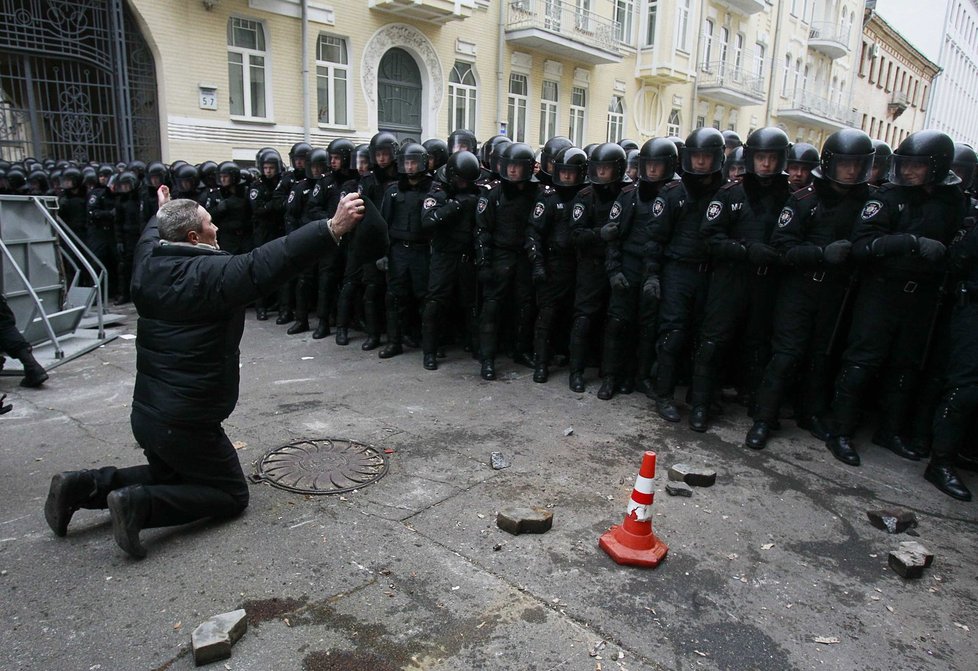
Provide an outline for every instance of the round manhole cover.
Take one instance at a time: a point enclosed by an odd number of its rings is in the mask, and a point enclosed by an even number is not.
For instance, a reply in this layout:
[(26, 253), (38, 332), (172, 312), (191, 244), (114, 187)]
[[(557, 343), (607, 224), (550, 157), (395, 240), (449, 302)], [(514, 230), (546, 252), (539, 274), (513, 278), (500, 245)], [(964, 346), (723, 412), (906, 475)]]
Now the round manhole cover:
[(378, 480), (386, 474), (388, 467), (387, 457), (374, 447), (353, 440), (325, 438), (299, 441), (270, 450), (255, 464), (256, 470), (253, 480), (267, 482), (273, 486), (293, 492), (307, 494), (331, 494), (347, 492), (364, 487)]

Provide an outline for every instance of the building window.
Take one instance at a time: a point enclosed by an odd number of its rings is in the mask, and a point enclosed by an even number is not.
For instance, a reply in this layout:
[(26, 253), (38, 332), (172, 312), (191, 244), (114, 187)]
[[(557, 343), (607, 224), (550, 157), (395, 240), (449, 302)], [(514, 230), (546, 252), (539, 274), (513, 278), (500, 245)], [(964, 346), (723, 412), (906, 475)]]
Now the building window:
[(765, 46), (760, 43), (755, 43), (754, 62), (754, 76), (759, 79), (763, 78), (765, 58)]
[(586, 112), (586, 89), (579, 87), (573, 87), (570, 109), (569, 139), (577, 146), (584, 146), (584, 141), (585, 120)]
[(689, 52), (689, 35), (688, 37), (689, 28), (690, 8), (691, 0), (677, 0), (676, 7), (676, 47), (683, 51)]
[(632, 39), (634, 4), (634, 0), (615, 0), (615, 6), (614, 19), (617, 23), (617, 37), (618, 41), (631, 45)]
[(705, 116), (697, 116), (696, 118), (695, 125), (695, 129), (703, 128), (706, 124), (705, 120)]
[(718, 47), (719, 61), (724, 67), (727, 63), (729, 39), (729, 29), (725, 27), (721, 27), (719, 33), (719, 42)]
[(670, 113), (666, 126), (666, 135), (676, 137), (680, 136), (681, 118), (681, 114), (679, 108), (673, 108)]
[(317, 60), (316, 64), (317, 84), (318, 119), (321, 124), (344, 126), (349, 125), (349, 59), (346, 41), (341, 38), (321, 33), (317, 47)]
[(558, 87), (557, 81), (544, 80), (542, 85), (540, 111), (540, 129), (539, 144), (543, 145), (552, 137), (557, 134)]
[(507, 133), (510, 138), (516, 142), (525, 142), (526, 116), (528, 100), (528, 84), (526, 75), (513, 73), (510, 78), (508, 102), (508, 118)]
[(703, 46), (701, 63), (704, 69), (709, 69), (709, 65), (712, 61), (712, 50), (713, 42), (714, 22), (712, 19), (705, 19), (703, 24), (702, 39)]
[(449, 133), (457, 129), (476, 129), (476, 112), (477, 90), (475, 76), (471, 64), (460, 61), (456, 61), (450, 74), (448, 90), (449, 102)]
[(788, 97), (788, 91), (790, 75), (792, 68), (792, 57), (790, 53), (785, 55), (785, 60), (782, 79), (782, 96)]
[(255, 118), (266, 118), (266, 96), (265, 75), (266, 45), (263, 27), (259, 22), (235, 17), (228, 19), (227, 30), (230, 106), (231, 115)]
[(608, 110), (607, 131), (606, 142), (617, 142), (624, 137), (624, 113), (622, 96), (612, 96)]
[(645, 40), (645, 46), (655, 46), (657, 12), (658, 0), (649, 0), (647, 8)]
[(734, 49), (734, 68), (738, 73), (742, 71), (743, 65), (743, 56), (745, 39), (743, 33), (739, 33), (735, 36)]

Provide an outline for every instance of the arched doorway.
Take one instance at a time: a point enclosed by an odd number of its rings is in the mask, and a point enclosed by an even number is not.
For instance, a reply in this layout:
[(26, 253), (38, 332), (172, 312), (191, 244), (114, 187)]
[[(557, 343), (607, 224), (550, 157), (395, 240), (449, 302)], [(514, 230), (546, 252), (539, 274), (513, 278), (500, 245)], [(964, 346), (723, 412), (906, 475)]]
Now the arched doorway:
[(11, 3), (20, 7), (0, 7), (0, 127), (0, 157), (16, 161), (28, 156), (86, 161), (151, 160), (160, 157), (160, 144), (155, 65), (147, 45), (128, 6), (121, 0), (93, 3), (78, 3), (65, 0), (51, 0), (47, 2)]
[(388, 50), (381, 59), (378, 69), (377, 89), (378, 107), (378, 129), (394, 132), (399, 140), (410, 139), (421, 141), (423, 92), (421, 73), (415, 60), (407, 51), (396, 47)]

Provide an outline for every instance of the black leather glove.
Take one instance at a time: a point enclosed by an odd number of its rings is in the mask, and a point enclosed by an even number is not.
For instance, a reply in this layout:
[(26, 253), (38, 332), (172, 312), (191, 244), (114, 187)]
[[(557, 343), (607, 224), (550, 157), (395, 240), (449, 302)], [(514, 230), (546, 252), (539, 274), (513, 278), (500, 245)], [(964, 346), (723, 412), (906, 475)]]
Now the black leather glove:
[(541, 284), (545, 282), (547, 277), (545, 266), (542, 260), (538, 259), (533, 262), (532, 280), (534, 284)]
[(440, 219), (446, 219), (455, 217), (459, 213), (461, 208), (459, 202), (455, 200), (448, 200), (440, 209), (438, 215)]
[(490, 264), (485, 264), (478, 267), (478, 278), (481, 283), (486, 284), (490, 282), (494, 279), (494, 273), (492, 268)]
[(823, 250), (824, 259), (827, 264), (837, 265), (845, 262), (851, 253), (852, 243), (847, 240), (837, 240), (827, 245)]
[(657, 299), (661, 298), (661, 289), (660, 280), (655, 276), (649, 276), (643, 284), (642, 291), (643, 295), (648, 299), (656, 298)]
[(946, 250), (946, 246), (938, 240), (922, 237), (917, 238), (918, 252), (921, 257), (932, 263), (938, 262), (944, 257)]
[(747, 256), (747, 249), (739, 242), (735, 240), (725, 240), (714, 247), (714, 255), (719, 259), (723, 259), (733, 261), (739, 261), (744, 260)]
[(630, 284), (625, 276), (622, 272), (617, 272), (612, 274), (609, 278), (610, 285), (612, 290), (623, 290), (629, 288)]
[(748, 250), (748, 258), (751, 263), (758, 266), (767, 266), (777, 264), (780, 260), (780, 254), (776, 249), (764, 243), (752, 243)]
[(375, 264), (377, 269), (382, 272), (387, 272), (389, 267), (389, 258), (386, 256), (376, 260)]
[(871, 243), (870, 248), (871, 254), (877, 257), (903, 256), (912, 254), (916, 248), (916, 240), (915, 236), (908, 234), (895, 234), (893, 235), (884, 235), (876, 239)]
[(824, 256), (821, 248), (814, 245), (798, 245), (788, 250), (785, 254), (785, 259), (790, 265), (800, 267), (812, 267), (820, 264)]
[(620, 228), (618, 222), (609, 222), (600, 229), (600, 236), (602, 240), (607, 241), (614, 240), (618, 238)]

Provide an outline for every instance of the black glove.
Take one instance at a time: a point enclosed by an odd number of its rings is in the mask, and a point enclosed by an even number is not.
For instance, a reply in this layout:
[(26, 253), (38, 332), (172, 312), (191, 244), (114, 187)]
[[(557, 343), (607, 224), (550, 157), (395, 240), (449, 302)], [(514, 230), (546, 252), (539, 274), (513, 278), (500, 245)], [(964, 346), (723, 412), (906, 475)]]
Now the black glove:
[(747, 249), (739, 242), (735, 240), (726, 240), (714, 246), (714, 255), (719, 259), (724, 259), (734, 261), (741, 261), (747, 257)]
[(532, 280), (534, 284), (541, 284), (545, 282), (547, 277), (545, 266), (542, 260), (538, 259), (533, 262)]
[(946, 246), (938, 240), (922, 237), (917, 238), (918, 252), (921, 257), (932, 263), (938, 262), (944, 257), (946, 250)]
[(648, 299), (656, 298), (657, 299), (661, 298), (661, 286), (658, 277), (654, 276), (650, 276), (645, 281), (642, 288), (643, 295)]
[(908, 234), (896, 234), (892, 235), (884, 235), (874, 240), (870, 246), (870, 253), (877, 257), (903, 256), (912, 254), (916, 248), (916, 240), (915, 236)]
[(609, 241), (617, 239), (619, 234), (619, 222), (609, 222), (600, 229), (600, 236), (602, 240)]
[(117, 255), (121, 257), (122, 256), (124, 255), (125, 248), (123, 243), (117, 243), (116, 245), (116, 249)]
[(220, 200), (213, 209), (216, 214), (222, 214), (226, 212), (228, 208), (228, 202), (225, 200)]
[(378, 270), (382, 272), (387, 272), (389, 267), (389, 257), (385, 256), (375, 261), (375, 265)]
[(769, 245), (762, 243), (752, 243), (748, 250), (748, 258), (751, 263), (758, 266), (767, 266), (777, 264), (780, 260), (780, 255), (778, 251)]
[(610, 285), (612, 290), (623, 290), (629, 288), (630, 284), (625, 276), (622, 272), (617, 272), (612, 274), (609, 278)]
[(457, 216), (461, 209), (459, 202), (455, 200), (448, 200), (440, 209), (438, 214), (440, 219), (448, 219)]
[(469, 193), (460, 193), (455, 196), (456, 202), (464, 209), (467, 207), (472, 206), (478, 199), (478, 195)]
[(494, 278), (494, 273), (492, 268), (490, 264), (485, 264), (478, 267), (478, 278), (481, 283), (486, 284), (490, 283)]
[(847, 240), (837, 240), (827, 245), (823, 250), (825, 262), (832, 265), (836, 265), (844, 263), (849, 256), (852, 248), (852, 243)]
[(790, 265), (800, 267), (811, 267), (819, 265), (823, 259), (823, 252), (820, 247), (813, 245), (798, 245), (788, 250), (785, 254), (785, 259)]

